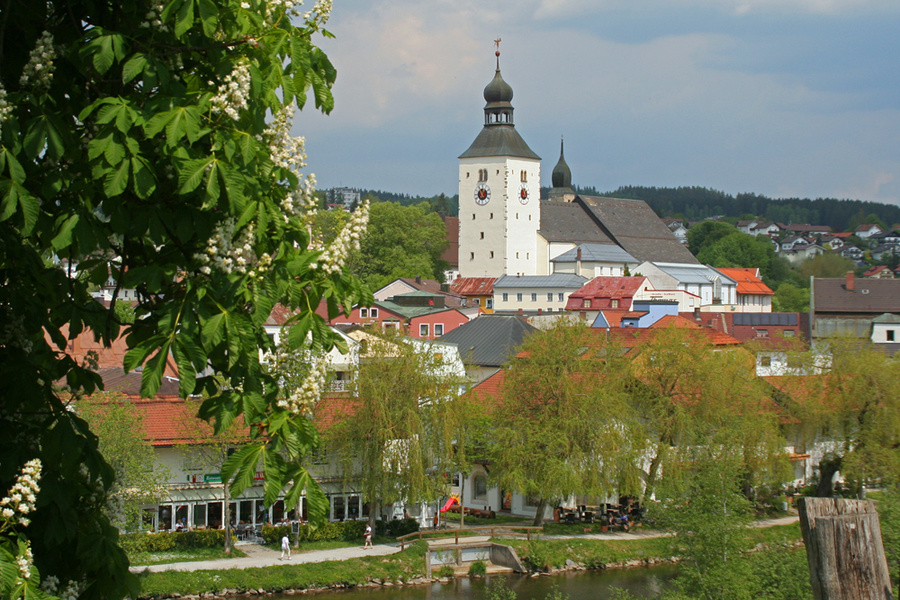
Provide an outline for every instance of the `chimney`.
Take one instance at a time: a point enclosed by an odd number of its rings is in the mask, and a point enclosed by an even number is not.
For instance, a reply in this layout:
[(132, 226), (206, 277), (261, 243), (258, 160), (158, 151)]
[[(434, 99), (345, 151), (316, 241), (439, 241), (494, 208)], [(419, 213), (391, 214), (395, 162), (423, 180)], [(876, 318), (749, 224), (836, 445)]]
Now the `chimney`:
[(523, 316), (523, 310), (522, 308), (518, 308), (517, 314), (521, 317)]
[(853, 271), (848, 271), (846, 275), (846, 279), (845, 288), (848, 291), (854, 291), (855, 280)]
[(415, 280), (417, 284), (421, 284), (422, 283), (422, 279), (420, 275), (417, 275), (415, 278)]
[(538, 308), (537, 311), (538, 316), (541, 316), (542, 314), (542, 308)]
[(576, 275), (580, 275), (582, 267), (582, 249), (579, 247), (576, 252)]

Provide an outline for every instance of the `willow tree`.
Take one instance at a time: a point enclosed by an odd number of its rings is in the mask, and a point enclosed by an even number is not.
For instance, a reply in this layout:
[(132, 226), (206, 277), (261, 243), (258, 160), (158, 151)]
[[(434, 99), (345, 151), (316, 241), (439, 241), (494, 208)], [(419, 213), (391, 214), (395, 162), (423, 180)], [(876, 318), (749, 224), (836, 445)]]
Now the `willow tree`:
[(443, 482), (436, 469), (446, 461), (441, 455), (451, 450), (442, 444), (446, 438), (442, 431), (446, 424), (441, 418), (441, 405), (458, 397), (464, 374), (456, 370), (442, 345), (386, 334), (366, 334), (361, 336), (358, 365), (351, 374), (348, 401), (334, 415), (334, 425), (324, 434), (326, 450), (338, 459), (345, 482), (354, 486), (370, 504), (369, 520), (373, 524), (383, 505), (402, 501), (410, 503), (433, 500), (443, 492)]
[(644, 332), (640, 340), (630, 341), (628, 388), (633, 405), (640, 414), (643, 431), (651, 444), (644, 466), (644, 495), (648, 498), (654, 494), (661, 478), (690, 462), (682, 453), (693, 447), (714, 447), (709, 451), (738, 456), (744, 492), (749, 496), (755, 488), (775, 486), (787, 477), (783, 438), (779, 423), (780, 413), (772, 399), (770, 387), (755, 375), (755, 356), (732, 338), (723, 338), (711, 330), (669, 326)]
[(365, 297), (361, 288), (341, 267), (359, 237), (367, 212), (360, 209), (329, 247), (316, 246), (307, 233), (307, 209), (315, 205), (312, 176), (303, 175), (304, 144), (291, 134), (293, 113), (311, 98), (319, 110), (331, 111), (335, 69), (315, 42), (329, 16), (331, 1), (321, 0), (304, 13), (297, 2), (277, 0), (158, 0), (132, 2), (51, 0), (7, 3), (0, 9), (0, 220), (0, 407), (0, 438), (0, 491), (12, 488), (24, 464), (42, 477), (30, 524), (0, 525), (0, 567), (13, 575), (9, 596), (32, 595), (43, 577), (73, 582), (81, 599), (137, 595), (114, 529), (101, 512), (114, 477), (86, 423), (66, 409), (54, 382), (89, 393), (101, 385), (99, 376), (64, 354), (68, 339), (88, 328), (106, 344), (124, 332), (114, 310), (92, 300), (88, 289), (111, 278), (115, 283), (111, 308), (124, 288), (137, 290), (136, 319), (124, 328), (129, 349), (123, 364), (128, 371), (143, 366), (142, 394), (151, 396), (158, 390), (169, 355), (178, 366), (181, 395), (206, 395), (201, 414), (221, 430), (241, 415), (250, 428), (251, 446), (233, 456), (234, 494), (251, 483), (258, 463), (264, 464), (266, 500), (315, 484), (287, 448), (302, 448), (310, 435), (302, 412), (313, 397), (279, 405), (277, 381), (260, 369), (259, 350), (270, 345), (262, 325), (277, 301), (297, 309), (289, 338), (295, 346), (330, 347), (335, 339), (313, 309), (324, 299), (332, 315)]
[(535, 525), (541, 525), (546, 505), (564, 501), (574, 494), (606, 497), (611, 494), (634, 493), (641, 489), (636, 467), (645, 441), (635, 424), (636, 416), (622, 386), (622, 350), (616, 343), (609, 343), (603, 335), (583, 325), (563, 320), (550, 328), (530, 336), (518, 350), (516, 358), (510, 364), (503, 383), (499, 407), (493, 413), (491, 478), (502, 487), (538, 499)]

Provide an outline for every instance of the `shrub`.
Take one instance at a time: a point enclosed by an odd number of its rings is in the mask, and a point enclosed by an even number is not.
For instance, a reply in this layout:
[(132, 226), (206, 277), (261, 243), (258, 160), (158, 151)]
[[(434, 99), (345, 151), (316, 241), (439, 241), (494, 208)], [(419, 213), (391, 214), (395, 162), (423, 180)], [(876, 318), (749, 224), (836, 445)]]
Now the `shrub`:
[(408, 518), (400, 520), (392, 520), (387, 522), (387, 536), (396, 537), (419, 531), (419, 524), (417, 520), (413, 518)]
[(442, 578), (451, 578), (455, 576), (455, 572), (453, 568), (449, 565), (443, 565), (438, 572), (438, 576)]
[(487, 569), (485, 564), (482, 560), (477, 560), (472, 563), (469, 568), (468, 572), (469, 576), (482, 576), (486, 575)]
[(214, 548), (224, 546), (224, 530), (196, 530), (187, 532), (163, 532), (151, 534), (143, 533), (124, 534), (119, 536), (120, 546), (129, 554), (133, 554), (145, 552), (162, 552), (176, 549), (180, 550), (196, 548)]
[[(357, 541), (363, 537), (365, 528), (365, 521), (348, 521), (344, 522), (329, 522), (315, 528), (309, 525), (299, 525), (298, 542), (341, 540), (346, 541)], [(264, 525), (262, 529), (262, 536), (267, 544), (277, 544), (285, 534), (293, 541), (294, 537), (290, 526), (284, 525), (275, 526)]]

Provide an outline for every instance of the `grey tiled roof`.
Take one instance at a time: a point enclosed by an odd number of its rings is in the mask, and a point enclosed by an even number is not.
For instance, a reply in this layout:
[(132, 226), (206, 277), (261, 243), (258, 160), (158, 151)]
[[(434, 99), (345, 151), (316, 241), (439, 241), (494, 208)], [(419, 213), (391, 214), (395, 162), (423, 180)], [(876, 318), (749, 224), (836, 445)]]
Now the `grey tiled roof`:
[(583, 207), (611, 239), (639, 261), (661, 261), (698, 264), (697, 260), (684, 245), (683, 246), (645, 201), (588, 196), (577, 196), (575, 202)]
[(470, 146), (459, 158), (468, 158), (494, 156), (509, 156), (541, 160), (539, 156), (532, 151), (516, 130), (513, 125), (494, 125), (485, 126)]
[(576, 262), (577, 258), (578, 250), (581, 250), (581, 260), (585, 262), (637, 263), (637, 260), (620, 247), (612, 243), (606, 244), (593, 244), (585, 243), (552, 259), (551, 262)]
[(700, 264), (693, 265), (677, 263), (669, 263), (655, 262), (655, 266), (681, 283), (686, 284), (708, 284), (718, 277), (724, 282), (726, 282), (736, 285), (736, 281), (722, 273), (710, 267)]
[(540, 202), (541, 216), (541, 228), (539, 232), (543, 238), (550, 242), (592, 243), (609, 244), (614, 243), (585, 213), (584, 209), (579, 205), (569, 202), (549, 200)]
[(813, 295), (816, 313), (853, 313), (862, 314), (869, 313), (876, 316), (886, 313), (900, 313), (900, 279), (864, 279), (856, 278), (853, 285), (854, 290), (846, 290), (846, 278), (814, 278), (813, 283)]
[(493, 287), (494, 291), (505, 288), (571, 288), (574, 290), (580, 289), (589, 279), (575, 274), (561, 273), (555, 273), (550, 275), (518, 276), (503, 275), (495, 282)]
[(520, 316), (482, 315), (460, 326), (441, 337), (441, 341), (456, 344), (463, 362), (467, 364), (495, 367), (503, 366), (511, 357), (511, 353), (523, 342), (526, 337), (537, 330)]

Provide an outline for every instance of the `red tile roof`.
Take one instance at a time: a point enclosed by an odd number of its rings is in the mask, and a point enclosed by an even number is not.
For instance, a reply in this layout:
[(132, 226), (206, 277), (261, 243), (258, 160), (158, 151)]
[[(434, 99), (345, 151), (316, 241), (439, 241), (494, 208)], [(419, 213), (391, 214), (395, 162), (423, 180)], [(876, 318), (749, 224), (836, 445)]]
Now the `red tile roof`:
[(498, 407), (502, 401), (502, 388), (505, 382), (506, 371), (501, 369), (469, 390), (467, 394), (473, 396), (477, 401), (481, 401), (488, 410)]
[(450, 290), (455, 293), (464, 296), (488, 296), (493, 294), (493, 286), (498, 278), (488, 277), (461, 277), (454, 280), (450, 285)]
[(570, 298), (618, 298), (633, 297), (640, 289), (645, 282), (647, 277), (612, 277), (604, 276), (602, 277), (596, 277), (588, 282), (581, 288), (569, 296)]
[(716, 269), (737, 282), (737, 293), (745, 295), (774, 295), (774, 292), (766, 285), (762, 281), (759, 277), (759, 268), (721, 268)]

